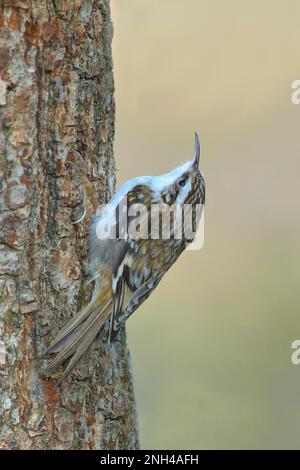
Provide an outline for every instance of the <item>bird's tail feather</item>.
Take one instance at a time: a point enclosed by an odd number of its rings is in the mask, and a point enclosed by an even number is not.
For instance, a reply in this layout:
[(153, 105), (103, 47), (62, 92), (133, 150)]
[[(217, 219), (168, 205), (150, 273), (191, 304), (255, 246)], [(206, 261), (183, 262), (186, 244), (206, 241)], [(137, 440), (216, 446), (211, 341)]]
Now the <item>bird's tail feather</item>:
[(111, 311), (111, 300), (108, 296), (103, 302), (99, 304), (99, 300), (96, 296), (78, 315), (71, 319), (69, 323), (61, 330), (46, 352), (47, 353), (58, 353), (52, 362), (46, 368), (45, 373), (49, 375), (71, 356), (73, 355), (65, 371), (59, 379), (59, 383), (61, 383), (78, 361), (91, 344), (103, 325), (110, 315)]

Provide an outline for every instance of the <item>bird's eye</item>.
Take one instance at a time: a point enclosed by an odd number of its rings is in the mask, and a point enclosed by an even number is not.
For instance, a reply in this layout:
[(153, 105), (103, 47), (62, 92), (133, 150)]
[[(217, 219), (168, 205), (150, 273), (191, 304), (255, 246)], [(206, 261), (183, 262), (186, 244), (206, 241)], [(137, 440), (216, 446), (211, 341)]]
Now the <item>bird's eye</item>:
[(186, 179), (181, 179), (183, 180), (180, 180), (178, 184), (182, 187), (184, 187), (186, 183)]

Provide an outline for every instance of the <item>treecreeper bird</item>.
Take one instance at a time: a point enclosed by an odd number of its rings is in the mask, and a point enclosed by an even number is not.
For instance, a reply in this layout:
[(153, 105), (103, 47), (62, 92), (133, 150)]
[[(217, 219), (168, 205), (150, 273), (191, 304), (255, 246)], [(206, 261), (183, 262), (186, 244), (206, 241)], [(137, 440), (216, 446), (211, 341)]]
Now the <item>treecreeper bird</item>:
[(89, 233), (89, 266), (90, 280), (95, 283), (93, 296), (91, 302), (69, 321), (61, 330), (45, 353), (57, 353), (45, 372), (49, 376), (69, 358), (69, 363), (57, 382), (61, 383), (95, 339), (98, 333), (103, 340), (115, 341), (122, 326), (132, 313), (144, 302), (159, 283), (164, 275), (183, 251), (194, 239), (205, 201), (205, 181), (199, 168), (200, 146), (198, 137), (195, 133), (195, 150), (193, 158), (169, 173), (158, 176), (145, 176), (133, 178), (125, 183), (115, 194), (109, 203), (91, 221)]

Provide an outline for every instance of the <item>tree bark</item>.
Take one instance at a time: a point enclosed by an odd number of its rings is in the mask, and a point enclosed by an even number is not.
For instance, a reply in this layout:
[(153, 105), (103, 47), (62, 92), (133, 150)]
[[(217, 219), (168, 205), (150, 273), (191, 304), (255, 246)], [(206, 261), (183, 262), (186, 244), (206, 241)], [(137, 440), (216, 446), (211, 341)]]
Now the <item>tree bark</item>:
[[(113, 79), (111, 49), (112, 29), (109, 0), (0, 0), (0, 205), (0, 449), (136, 449), (138, 445), (135, 405), (129, 355), (124, 330), (121, 340), (111, 347), (96, 341), (63, 384), (57, 388), (55, 380), (43, 377), (42, 371), (47, 361), (43, 352), (60, 328), (90, 299), (91, 291), (85, 285), (87, 265), (87, 234), (89, 218), (99, 204), (110, 199), (115, 184), (113, 155), (114, 117)], [(85, 208), (88, 214), (81, 225), (73, 225)]]

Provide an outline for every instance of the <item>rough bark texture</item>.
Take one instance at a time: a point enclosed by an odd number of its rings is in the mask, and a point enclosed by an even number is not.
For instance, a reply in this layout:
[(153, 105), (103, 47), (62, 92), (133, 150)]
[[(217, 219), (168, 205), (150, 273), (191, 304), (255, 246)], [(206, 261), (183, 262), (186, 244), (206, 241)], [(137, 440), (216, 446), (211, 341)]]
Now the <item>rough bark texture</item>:
[[(0, 0), (0, 184), (0, 413), (0, 448), (51, 449), (135, 449), (138, 445), (134, 398), (125, 331), (121, 340), (113, 348), (96, 342), (63, 385), (57, 388), (54, 380), (43, 377), (42, 370), (48, 360), (43, 355), (44, 349), (60, 328), (90, 298), (91, 292), (84, 286), (87, 264), (87, 233), (89, 218), (99, 204), (108, 200), (114, 188), (114, 167), (112, 143), (114, 132), (114, 109), (111, 49), (112, 27), (108, 0)], [(85, 207), (88, 215), (81, 226), (71, 224), (82, 214)]]

